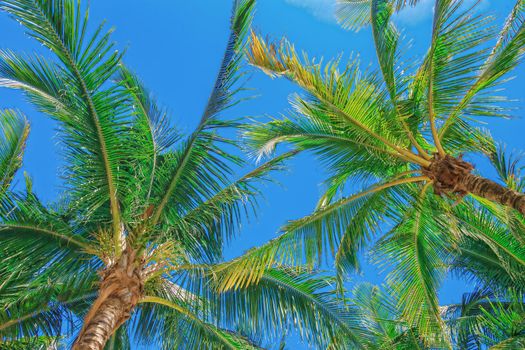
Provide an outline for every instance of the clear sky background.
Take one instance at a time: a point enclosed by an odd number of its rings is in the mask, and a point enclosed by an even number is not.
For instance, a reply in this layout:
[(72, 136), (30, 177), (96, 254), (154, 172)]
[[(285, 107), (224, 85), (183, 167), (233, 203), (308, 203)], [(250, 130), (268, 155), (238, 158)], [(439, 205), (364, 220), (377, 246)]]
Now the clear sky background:
[[(91, 0), (91, 25), (107, 18), (109, 25), (116, 27), (114, 38), (121, 47), (128, 47), (125, 61), (144, 81), (162, 103), (170, 109), (177, 125), (189, 133), (197, 124), (214, 82), (227, 39), (231, 2), (227, 0), (206, 0), (194, 1), (170, 0)], [(255, 29), (276, 39), (285, 36), (300, 49), (304, 49), (312, 56), (330, 58), (344, 52), (343, 61), (353, 52), (359, 53), (364, 67), (371, 65), (377, 67), (370, 30), (363, 30), (356, 34), (344, 30), (337, 25), (333, 15), (335, 0), (258, 0), (254, 23)], [(291, 162), (289, 172), (276, 176), (283, 186), (268, 185), (257, 217), (244, 227), (241, 234), (226, 251), (226, 258), (237, 256), (247, 249), (261, 244), (277, 235), (279, 227), (288, 220), (301, 217), (312, 211), (322, 191), (323, 170), (313, 155), (303, 154)], [(54, 124), (27, 104), (18, 92), (0, 90), (0, 108), (15, 107), (26, 113), (31, 121), (32, 129), (26, 153), (24, 167), (34, 178), (34, 191), (45, 201), (53, 201), (61, 190), (60, 165), (60, 147), (54, 137)], [(226, 113), (225, 118), (277, 116), (289, 110), (288, 97), (299, 90), (286, 80), (273, 80), (254, 69), (248, 85), (258, 97), (242, 104)], [(520, 101), (515, 103), (517, 118), (510, 120), (488, 120), (488, 126), (497, 140), (505, 141), (509, 149), (525, 149), (524, 92), (525, 69), (523, 65), (514, 72), (518, 78), (507, 84), (507, 95)], [(433, 6), (433, 1), (425, 0), (417, 8), (407, 10), (396, 16), (396, 23), (403, 29), (407, 42), (412, 39), (412, 47), (407, 53), (406, 60), (420, 59), (428, 47)], [(44, 53), (43, 48), (25, 36), (22, 27), (0, 13), (0, 48), (29, 52), (36, 50)], [(441, 303), (459, 302), (463, 292), (473, 287), (451, 278), (440, 291)], [(498, 24), (502, 23), (515, 0), (483, 0), (479, 9), (495, 14)], [(366, 263), (363, 274), (351, 278), (355, 281), (366, 280), (380, 284), (385, 276)], [(475, 160), (481, 173), (492, 175), (493, 171), (482, 161)], [(305, 345), (296, 345), (297, 341), (293, 336), (288, 349), (303, 349)]]

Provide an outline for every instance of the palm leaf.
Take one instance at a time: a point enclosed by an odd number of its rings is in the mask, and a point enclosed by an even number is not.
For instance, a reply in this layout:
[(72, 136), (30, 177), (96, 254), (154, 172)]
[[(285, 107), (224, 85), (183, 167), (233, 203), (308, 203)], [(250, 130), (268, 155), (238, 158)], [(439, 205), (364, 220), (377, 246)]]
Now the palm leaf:
[[(123, 128), (121, 121), (123, 112), (122, 95), (113, 88), (105, 88), (104, 85), (116, 70), (121, 55), (117, 52), (107, 54), (114, 47), (110, 40), (110, 33), (101, 34), (103, 27), (99, 27), (90, 39), (87, 34), (87, 12), (83, 13), (79, 2), (60, 0), (5, 0), (0, 3), (0, 7), (11, 15), (28, 29), (28, 34), (47, 47), (58, 57), (62, 65), (53, 69), (59, 70), (59, 77), (64, 83), (61, 88), (67, 87), (69, 94), (61, 94), (59, 100), (66, 110), (51, 111), (47, 103), (40, 106), (63, 123), (64, 140), (70, 151), (67, 156), (71, 162), (69, 178), (75, 181), (74, 190), (78, 198), (91, 203), (90, 210), (94, 210), (109, 201), (108, 215), (111, 214), (115, 242), (121, 242), (120, 211), (117, 192), (118, 184), (118, 167), (121, 160), (122, 145), (117, 131)], [(25, 75), (15, 77), (8, 77), (10, 81), (20, 81), (19, 85), (24, 86)], [(31, 94), (40, 90), (38, 86), (25, 88)]]
[(1, 130), (0, 137), (0, 172), (2, 176), (0, 183), (0, 194), (3, 195), (9, 187), (17, 171), (21, 167), (23, 154), (29, 132), (29, 124), (23, 115), (15, 111), (9, 110), (0, 111), (0, 126)]
[[(232, 104), (232, 99), (236, 91), (230, 91), (238, 79), (238, 75), (246, 31), (251, 21), (251, 14), (254, 4), (254, 0), (236, 0), (234, 4), (231, 20), (231, 32), (222, 64), (208, 103), (197, 128), (185, 143), (179, 153), (176, 166), (168, 176), (169, 180), (162, 190), (163, 195), (155, 206), (155, 210), (152, 219), (155, 224), (160, 220), (166, 206), (176, 190), (181, 179), (197, 173), (195, 159), (206, 157), (206, 153), (210, 152), (210, 142), (218, 137), (208, 132), (214, 129), (233, 125), (229, 123), (223, 123), (216, 119), (218, 113)], [(219, 159), (215, 159), (218, 168), (225, 167)], [(214, 159), (213, 153), (209, 155), (210, 159)], [(211, 184), (203, 182), (203, 187)], [(196, 176), (192, 180), (199, 182)]]

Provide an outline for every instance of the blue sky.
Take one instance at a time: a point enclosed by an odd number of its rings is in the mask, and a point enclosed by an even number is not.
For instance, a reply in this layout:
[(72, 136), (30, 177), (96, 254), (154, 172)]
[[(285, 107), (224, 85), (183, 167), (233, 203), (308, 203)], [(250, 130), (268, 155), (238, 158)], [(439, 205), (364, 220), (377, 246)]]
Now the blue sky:
[[(228, 34), (229, 0), (176, 1), (170, 0), (143, 1), (135, 0), (91, 0), (91, 24), (104, 19), (117, 29), (114, 36), (120, 47), (127, 47), (126, 63), (137, 72), (162, 103), (170, 109), (176, 123), (180, 129), (190, 132), (199, 119), (213, 84)], [(255, 29), (274, 38), (285, 36), (300, 49), (304, 49), (312, 56), (331, 58), (343, 52), (346, 59), (353, 52), (358, 52), (364, 66), (375, 65), (373, 45), (369, 30), (352, 33), (339, 28), (333, 17), (334, 0), (259, 0), (254, 23)], [(293, 161), (288, 172), (277, 176), (282, 186), (268, 185), (257, 217), (244, 227), (242, 233), (227, 250), (226, 257), (232, 257), (275, 236), (280, 226), (287, 221), (311, 213), (322, 190), (323, 171), (312, 155), (303, 154)], [(0, 90), (0, 108), (17, 107), (28, 115), (32, 125), (32, 131), (27, 149), (24, 168), (34, 177), (34, 189), (45, 201), (52, 201), (61, 190), (59, 145), (54, 137), (54, 124), (25, 103), (18, 92)], [(248, 85), (258, 97), (245, 103), (226, 113), (225, 117), (247, 117), (276, 116), (287, 112), (289, 95), (299, 90), (285, 80), (274, 80), (254, 70)], [(432, 1), (424, 0), (421, 5), (398, 15), (395, 20), (403, 30), (407, 40), (412, 40), (412, 47), (406, 59), (420, 58), (427, 48), (430, 35), (430, 19), (432, 15)], [(522, 133), (525, 128), (523, 108), (525, 104), (521, 101), (516, 103), (516, 120), (488, 120), (488, 125), (496, 139), (505, 141), (509, 149), (525, 149)], [(0, 17), (0, 48), (29, 52), (36, 50), (43, 52), (40, 46), (26, 38), (20, 25), (10, 20), (2, 13)], [(460, 300), (461, 291), (470, 289), (462, 281), (449, 280), (440, 293), (442, 304)], [(483, 0), (481, 7), (494, 14), (500, 24), (514, 2), (510, 0)], [(523, 100), (525, 88), (523, 81), (525, 70), (522, 64), (515, 72), (518, 78), (507, 84), (507, 96)], [(361, 276), (353, 276), (353, 280), (368, 280), (379, 284), (383, 277), (372, 267), (366, 266)], [(478, 167), (482, 173), (493, 174), (482, 162)], [(291, 345), (289, 349), (301, 349), (300, 345)]]

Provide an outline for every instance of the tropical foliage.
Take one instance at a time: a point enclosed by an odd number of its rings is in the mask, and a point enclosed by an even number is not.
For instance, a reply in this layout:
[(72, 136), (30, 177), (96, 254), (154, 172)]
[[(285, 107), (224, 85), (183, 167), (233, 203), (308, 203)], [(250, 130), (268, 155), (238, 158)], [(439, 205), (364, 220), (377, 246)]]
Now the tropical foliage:
[[(236, 143), (224, 135), (239, 122), (224, 118), (223, 111), (238, 102), (239, 83), (245, 39), (254, 6), (254, 0), (234, 0), (229, 41), (213, 90), (197, 127), (189, 136), (182, 135), (174, 127), (166, 110), (160, 107), (135, 74), (123, 64), (123, 56), (111, 42), (111, 31), (100, 25), (92, 32), (88, 24), (88, 9), (81, 2), (72, 0), (1, 0), (0, 8), (25, 27), (29, 36), (51, 51), (54, 58), (34, 54), (26, 55), (7, 50), (0, 51), (0, 86), (21, 90), (38, 110), (56, 121), (59, 127), (58, 135), (65, 157), (65, 192), (62, 199), (49, 205), (42, 203), (32, 189), (31, 178), (27, 175), (25, 191), (10, 186), (20, 165), (29, 127), (21, 113), (9, 110), (2, 111), (0, 158), (2, 181), (0, 213), (0, 341), (7, 346), (27, 346), (27, 339), (54, 341), (58, 335), (67, 345), (71, 335), (76, 335), (74, 349), (129, 349), (133, 341), (169, 349), (258, 349), (256, 334), (265, 334), (265, 341), (280, 337), (282, 332), (292, 326), (312, 344), (325, 345), (337, 334), (354, 333), (346, 321), (347, 315), (333, 305), (333, 296), (325, 292), (332, 279), (324, 276), (314, 276), (299, 269), (276, 267), (265, 270), (259, 284), (221, 294), (217, 291), (215, 270), (220, 268), (223, 246), (237, 234), (241, 222), (256, 206), (260, 183), (269, 180), (270, 173), (280, 169), (293, 152), (280, 156), (236, 178), (243, 161), (235, 150)], [(221, 278), (229, 279), (228, 273), (220, 273)]]
[[(75, 0), (0, 0), (0, 7), (26, 28), (28, 35), (50, 50), (54, 57), (0, 50), (0, 86), (21, 90), (38, 110), (56, 121), (66, 163), (64, 195), (54, 203), (42, 203), (32, 188), (32, 178), (25, 173), (25, 190), (15, 185), (29, 131), (29, 122), (19, 110), (0, 110), (0, 349), (48, 349), (63, 345), (79, 349), (131, 349), (134, 343), (166, 349), (253, 349), (286, 346), (286, 333), (295, 332), (316, 349), (516, 349), (525, 347), (525, 201), (522, 159), (504, 152), (477, 123), (484, 117), (507, 117), (508, 104), (498, 91), (524, 56), (525, 1), (519, 0), (499, 32), (490, 19), (460, 0), (436, 0), (431, 44), (420, 64), (405, 64), (399, 33), (391, 19), (395, 11), (418, 4), (418, 0), (340, 0), (338, 14), (341, 26), (354, 30), (370, 26), (378, 58), (378, 70), (361, 70), (358, 59), (344, 65), (341, 58), (324, 64), (299, 54), (286, 39), (275, 45), (253, 33), (245, 46), (255, 0), (234, 0), (230, 26), (231, 32), (216, 82), (197, 126), (189, 136), (181, 134), (138, 77), (123, 62), (123, 56), (111, 42), (111, 32), (102, 25), (90, 31), (87, 6)], [(300, 151), (311, 151), (323, 162), (329, 174), (325, 192), (312, 215), (286, 223), (279, 237), (230, 261), (223, 261), (223, 247), (237, 235), (242, 222), (256, 209), (262, 183)], [(294, 95), (290, 117), (247, 125), (224, 114), (241, 99), (244, 51), (250, 62), (273, 77), (284, 77), (299, 85), (306, 93)], [(347, 293), (346, 276), (360, 268), (360, 253), (366, 250), (388, 274), (385, 286), (359, 284)], [(284, 142), (294, 148), (261, 164), (238, 178), (237, 174), (245, 164), (230, 130), (243, 127), (247, 147), (260, 161)], [(455, 305), (440, 305), (437, 293), (448, 273), (470, 281), (477, 288)], [(467, 158), (488, 157), (499, 178), (490, 180), (479, 175)], [(318, 271), (326, 263), (335, 264), (336, 276)]]
[[(272, 153), (278, 144), (289, 143), (299, 150), (309, 150), (319, 157), (329, 173), (324, 194), (312, 215), (287, 223), (282, 229), (282, 234), (264, 246), (252, 250), (224, 267), (232, 276), (221, 285), (226, 290), (235, 283), (248, 284), (258, 281), (265, 268), (276, 263), (306, 263), (310, 266), (322, 266), (323, 262), (335, 263), (341, 285), (347, 275), (359, 268), (359, 253), (371, 245), (373, 260), (388, 271), (387, 280), (394, 292), (403, 320), (428, 342), (441, 336), (440, 341), (452, 347), (436, 294), (448, 272), (453, 271), (492, 284), (496, 282), (523, 290), (524, 249), (523, 210), (524, 197), (515, 161), (506, 161), (504, 152), (498, 149), (489, 134), (477, 125), (481, 117), (508, 117), (508, 103), (500, 94), (500, 87), (523, 58), (525, 34), (525, 3), (519, 0), (500, 31), (496, 31), (491, 17), (479, 14), (476, 8), (458, 0), (436, 1), (431, 44), (426, 55), (419, 65), (404, 63), (399, 33), (391, 19), (393, 12), (408, 2), (347, 0), (342, 2), (339, 14), (342, 25), (350, 29), (371, 26), (378, 59), (378, 71), (360, 69), (357, 59), (345, 64), (339, 59), (323, 64), (304, 53), (298, 54), (293, 45), (284, 39), (279, 43), (269, 43), (253, 32), (247, 56), (249, 61), (273, 77), (285, 77), (303, 89), (304, 94), (294, 94), (290, 116), (249, 126), (245, 141), (259, 160)], [(487, 157), (493, 161), (500, 177), (497, 182), (477, 175), (472, 164), (462, 159), (476, 156)], [(241, 268), (248, 264), (254, 266), (251, 273)]]

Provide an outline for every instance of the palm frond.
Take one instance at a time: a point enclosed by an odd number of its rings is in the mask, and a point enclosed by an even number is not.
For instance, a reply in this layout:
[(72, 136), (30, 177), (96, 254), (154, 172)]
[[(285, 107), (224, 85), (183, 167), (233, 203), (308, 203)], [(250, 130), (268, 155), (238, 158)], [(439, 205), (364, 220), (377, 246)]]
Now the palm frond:
[(243, 53), (246, 41), (247, 33), (252, 21), (255, 4), (255, 0), (234, 0), (234, 2), (230, 24), (230, 34), (221, 66), (217, 78), (201, 120), (201, 123), (210, 118), (216, 115), (227, 108), (236, 104), (234, 97), (240, 89), (233, 89), (241, 76), (239, 72), (242, 65)]
[[(113, 87), (106, 88), (105, 83), (116, 72), (121, 56), (118, 52), (108, 53), (114, 48), (110, 40), (110, 32), (103, 33), (101, 25), (90, 38), (87, 32), (87, 11), (83, 13), (79, 2), (60, 0), (6, 0), (0, 2), (0, 7), (27, 28), (29, 35), (50, 49), (61, 60), (61, 65), (52, 68), (60, 74), (53, 81), (60, 79), (62, 83), (59, 90), (50, 95), (59, 101), (65, 109), (51, 110), (47, 102), (39, 106), (62, 123), (63, 138), (68, 150), (67, 156), (70, 163), (68, 178), (75, 182), (72, 188), (74, 195), (85, 203), (89, 201), (91, 211), (98, 209), (108, 201), (107, 213), (112, 219), (113, 231), (116, 241), (121, 241), (120, 210), (118, 200), (119, 165), (122, 161), (122, 148), (125, 144), (118, 135), (124, 128), (122, 121), (125, 106), (121, 92)], [(29, 94), (40, 94), (42, 82), (49, 82), (45, 79), (40, 79), (36, 86), (26, 86), (24, 71), (10, 69), (18, 76), (7, 77), (10, 81), (9, 85), (25, 87)], [(33, 68), (36, 64), (29, 62), (23, 66)], [(69, 93), (55, 94), (65, 88)]]
[(297, 104), (308, 114), (316, 114), (345, 130), (347, 134), (360, 143), (369, 145), (377, 149), (386, 149), (394, 153), (398, 158), (418, 164), (425, 165), (429, 161), (409, 151), (407, 140), (402, 137), (403, 133), (392, 109), (382, 102), (385, 98), (385, 91), (381, 89), (375, 75), (360, 72), (357, 61), (350, 62), (342, 73), (338, 71), (338, 60), (330, 62), (324, 66), (308, 59), (304, 53), (304, 63), (300, 60), (293, 46), (284, 40), (278, 48), (273, 44), (268, 44), (260, 37), (252, 33), (248, 56), (249, 62), (260, 68), (271, 76), (284, 76), (301, 86), (308, 94), (307, 98), (298, 99)]
[(443, 228), (451, 223), (447, 219), (442, 222), (432, 210), (434, 204), (428, 192), (428, 186), (424, 186), (421, 190), (414, 193), (414, 197), (405, 211), (401, 210), (401, 220), (397, 221), (396, 226), (378, 243), (374, 260), (380, 262), (382, 267), (391, 266), (392, 270), (388, 274), (387, 281), (395, 292), (403, 317), (407, 321), (409, 326), (415, 326), (422, 336), (433, 339), (442, 337), (444, 324), (441, 319), (437, 292), (445, 275), (444, 266), (450, 252), (446, 236), (441, 234)]
[[(193, 254), (194, 258), (198, 256), (207, 256), (210, 260), (214, 260), (222, 255), (223, 243), (228, 241), (235, 237), (242, 222), (242, 218), (251, 212), (256, 213), (257, 203), (257, 196), (262, 194), (259, 186), (265, 181), (273, 181), (268, 177), (271, 172), (282, 170), (287, 159), (295, 155), (297, 151), (291, 151), (265, 162), (243, 176), (227, 185), (194, 208), (183, 215), (173, 219), (174, 224), (168, 235), (180, 241), (190, 252), (197, 251), (203, 251), (198, 254)], [(206, 240), (205, 246), (201, 243)]]
[(9, 341), (0, 343), (0, 350), (24, 350), (28, 349), (41, 350), (51, 350), (56, 349), (60, 341), (59, 337), (35, 336), (36, 337), (18, 339), (13, 341)]
[[(496, 103), (502, 103), (502, 97), (494, 96), (494, 88), (506, 80), (502, 79), (515, 67), (520, 63), (523, 56), (525, 43), (525, 2), (522, 0), (518, 0), (515, 6), (506, 21), (504, 26), (492, 51), (480, 56), (485, 59), (468, 90), (462, 94), (462, 99), (455, 104), (454, 108), (446, 120), (440, 132), (440, 137), (443, 138), (449, 129), (462, 114), (469, 114), (469, 108), (471, 114), (486, 115), (501, 115), (505, 110), (491, 107)], [(480, 29), (476, 26), (470, 30), (476, 34)]]
[(176, 129), (170, 123), (169, 113), (163, 108), (161, 108), (155, 99), (136, 75), (129, 69), (122, 64), (116, 79), (125, 89), (129, 96), (129, 101), (132, 106), (133, 114), (128, 142), (133, 145), (128, 156), (133, 159), (133, 163), (130, 167), (129, 183), (126, 187), (129, 192), (122, 198), (123, 204), (123, 213), (127, 218), (127, 222), (137, 221), (137, 216), (141, 216), (149, 205), (158, 168), (164, 153), (168, 152), (178, 140), (182, 137)]
[[(321, 263), (321, 257), (323, 252), (331, 247), (332, 251), (337, 244), (344, 229), (351, 224), (352, 214), (362, 206), (366, 198), (381, 191), (395, 191), (396, 187), (424, 181), (420, 176), (406, 179), (396, 180), (368, 188), (368, 189), (320, 208), (312, 214), (304, 218), (291, 222), (282, 228), (283, 233), (262, 246), (250, 249), (240, 257), (218, 265), (214, 270), (219, 279), (219, 290), (224, 290), (243, 288), (259, 281), (266, 269), (278, 264), (301, 264), (306, 263), (312, 266)], [(391, 194), (388, 198), (395, 198)]]
[[(214, 154), (213, 147), (209, 142), (220, 139), (212, 131), (219, 128), (235, 125), (230, 122), (222, 122), (217, 118), (219, 113), (232, 104), (233, 96), (236, 92), (231, 90), (239, 78), (239, 71), (246, 32), (251, 22), (251, 15), (254, 5), (254, 0), (235, 0), (231, 20), (231, 33), (217, 79), (200, 122), (196, 129), (184, 144), (177, 157), (176, 167), (171, 170), (171, 174), (167, 174), (169, 181), (165, 183), (161, 191), (162, 195), (156, 204), (152, 219), (153, 223), (158, 223), (168, 202), (172, 196), (176, 196), (175, 191), (180, 188), (179, 181), (184, 177), (200, 172), (195, 167), (203, 157), (210, 157), (206, 162), (209, 166), (208, 171), (215, 174), (220, 181), (223, 172), (218, 170), (227, 168), (220, 158), (229, 156), (222, 154)], [(196, 183), (200, 183), (203, 188), (213, 184), (204, 178), (200, 182), (196, 176), (192, 180)]]
[(28, 337), (35, 337), (39, 335), (51, 336), (70, 335), (75, 327), (74, 318), (80, 316), (94, 299), (96, 295), (95, 288), (96, 275), (94, 270), (76, 271), (72, 273), (64, 271), (60, 277), (54, 277), (52, 283), (47, 273), (37, 275), (29, 268), (20, 268), (10, 273), (11, 268), (8, 262), (0, 271), (4, 281), (0, 287), (1, 294), (0, 303), (2, 307), (0, 314), (0, 337), (13, 340)]
[[(258, 349), (247, 340), (229, 331), (220, 328), (213, 324), (209, 324), (179, 302), (174, 301), (153, 296), (147, 296), (143, 298), (142, 303), (147, 303), (154, 304), (154, 308), (166, 308), (172, 312), (163, 312), (159, 310), (165, 317), (163, 328), (160, 332), (167, 333), (163, 337), (162, 348), (166, 349), (175, 347), (181, 349), (239, 349)], [(174, 337), (166, 336), (171, 333)], [(150, 310), (143, 310), (142, 312), (147, 312)], [(175, 330), (179, 330), (179, 332), (172, 332)]]
[(11, 184), (12, 180), (22, 163), (23, 154), (29, 132), (29, 124), (25, 117), (21, 113), (11, 110), (0, 110), (0, 172), (1, 176), (0, 185), (0, 196), (5, 193)]

